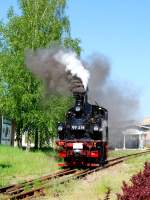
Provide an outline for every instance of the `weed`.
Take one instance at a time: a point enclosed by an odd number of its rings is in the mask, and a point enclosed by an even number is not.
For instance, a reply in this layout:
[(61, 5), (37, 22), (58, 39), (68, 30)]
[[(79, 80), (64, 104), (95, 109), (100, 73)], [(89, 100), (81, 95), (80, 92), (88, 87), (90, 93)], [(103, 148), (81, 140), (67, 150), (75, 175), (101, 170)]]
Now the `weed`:
[(33, 182), (33, 186), (34, 188), (38, 188), (42, 186), (42, 182), (39, 180), (34, 180)]

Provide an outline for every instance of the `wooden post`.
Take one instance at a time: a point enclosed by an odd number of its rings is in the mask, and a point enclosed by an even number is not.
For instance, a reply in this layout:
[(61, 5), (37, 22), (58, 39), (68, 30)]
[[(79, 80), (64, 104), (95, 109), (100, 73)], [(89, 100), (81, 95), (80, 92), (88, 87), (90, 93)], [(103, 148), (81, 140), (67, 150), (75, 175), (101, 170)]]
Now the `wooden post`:
[(125, 134), (124, 134), (123, 147), (124, 151), (126, 148), (125, 144), (126, 142)]

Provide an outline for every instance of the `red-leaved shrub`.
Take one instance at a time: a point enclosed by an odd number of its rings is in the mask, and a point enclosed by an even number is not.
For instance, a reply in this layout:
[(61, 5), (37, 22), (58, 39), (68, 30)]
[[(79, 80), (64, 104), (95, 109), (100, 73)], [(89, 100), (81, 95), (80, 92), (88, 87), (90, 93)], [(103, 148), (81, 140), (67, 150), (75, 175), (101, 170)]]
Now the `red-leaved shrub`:
[(144, 170), (143, 172), (140, 172), (132, 177), (131, 179), (131, 183), (133, 184), (127, 185), (127, 183), (123, 182), (123, 186), (122, 189), (123, 193), (122, 195), (120, 194), (116, 195), (118, 196), (118, 200), (150, 200), (150, 163), (145, 163)]

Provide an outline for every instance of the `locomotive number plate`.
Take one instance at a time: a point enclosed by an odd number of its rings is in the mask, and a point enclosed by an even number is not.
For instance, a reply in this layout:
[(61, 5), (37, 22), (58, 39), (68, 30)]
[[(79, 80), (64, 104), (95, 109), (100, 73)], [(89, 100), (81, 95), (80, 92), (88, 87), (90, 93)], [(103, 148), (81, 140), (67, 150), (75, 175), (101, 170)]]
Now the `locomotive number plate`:
[(73, 149), (83, 149), (83, 143), (73, 143)]

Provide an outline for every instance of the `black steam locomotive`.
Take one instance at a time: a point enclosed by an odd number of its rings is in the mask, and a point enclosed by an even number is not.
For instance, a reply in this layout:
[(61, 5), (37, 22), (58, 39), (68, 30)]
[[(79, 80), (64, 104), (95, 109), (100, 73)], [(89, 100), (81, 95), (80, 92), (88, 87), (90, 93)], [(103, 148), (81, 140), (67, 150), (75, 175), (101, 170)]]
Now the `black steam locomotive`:
[(87, 102), (87, 93), (74, 93), (75, 99), (75, 104), (66, 114), (66, 118), (65, 122), (58, 124), (58, 138), (55, 143), (60, 147), (59, 150), (59, 156), (63, 158), (65, 162), (64, 165), (71, 166), (95, 166), (103, 164), (107, 162), (108, 142), (108, 111), (104, 108), (97, 105), (92, 105)]

